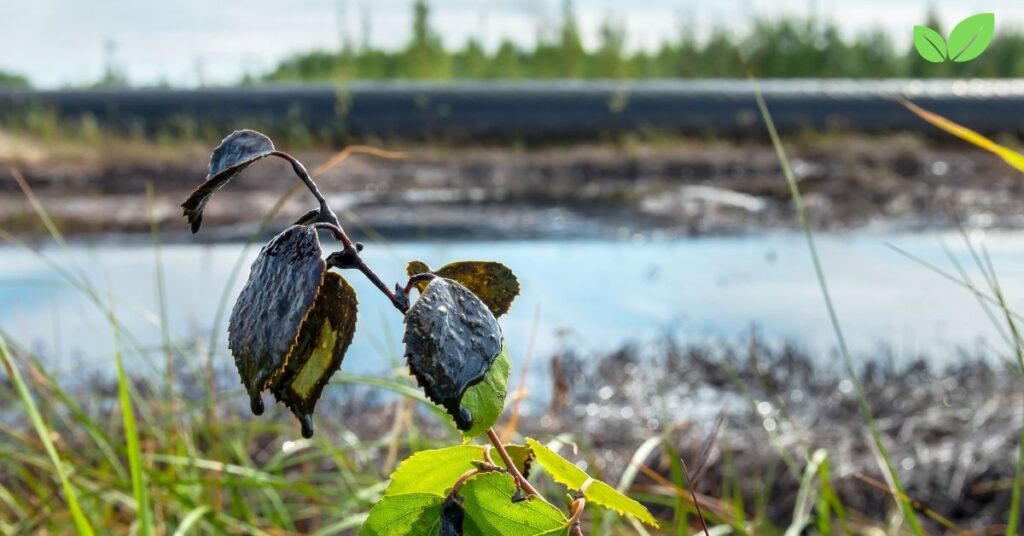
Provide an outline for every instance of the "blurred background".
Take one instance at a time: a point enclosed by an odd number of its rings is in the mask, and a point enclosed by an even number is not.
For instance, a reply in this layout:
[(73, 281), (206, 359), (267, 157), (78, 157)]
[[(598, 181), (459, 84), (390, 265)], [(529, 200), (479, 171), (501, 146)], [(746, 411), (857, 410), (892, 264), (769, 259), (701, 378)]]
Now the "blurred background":
[[(280, 160), (251, 167), (209, 203), (201, 234), (190, 234), (179, 205), (204, 178), (211, 149), (231, 130), (257, 128), (307, 165), (350, 233), (366, 244), (364, 256), (389, 284), (404, 280), (407, 261), (499, 260), (518, 274), (523, 292), (501, 325), (514, 362), (503, 438), (539, 437), (574, 446), (580, 462), (650, 506), (669, 535), (698, 530), (690, 488), (699, 491), (712, 524), (739, 533), (916, 532), (895, 501), (902, 483), (927, 531), (1008, 532), (1020, 502), (1021, 353), (1014, 309), (1024, 288), (1024, 187), (1012, 153), (1024, 131), (1024, 4), (1006, 1), (831, 1), (379, 0), (90, 2), (7, 0), (0, 8), (0, 152), (0, 330), (12, 352), (0, 385), (0, 534), (70, 531), (71, 514), (28, 416), (11, 371), (19, 367), (95, 524), (123, 534), (139, 526), (122, 458), (130, 454), (119, 410), (116, 358), (123, 359), (131, 402), (139, 416), (140, 447), (158, 529), (168, 533), (343, 533), (353, 532), (382, 491), (379, 484), (406, 453), (458, 440), (416, 395), (403, 365), (402, 320), (362, 277), (349, 276), (360, 295), (359, 333), (317, 416), (317, 438), (304, 441), (283, 406), (251, 417), (225, 341), (228, 312), (261, 245), (314, 205)], [(959, 20), (980, 12), (995, 12), (995, 38), (982, 56), (969, 62), (928, 63), (913, 49), (913, 26), (925, 24), (946, 37)], [(831, 317), (782, 162), (798, 185), (835, 314)], [(988, 137), (980, 148), (941, 130), (904, 105), (908, 101)], [(788, 157), (780, 161), (755, 98), (762, 92)], [(594, 534), (634, 533), (631, 525), (598, 517), (587, 522)], [(679, 473), (679, 456), (689, 465), (691, 480)], [(866, 432), (877, 424), (883, 449)]]

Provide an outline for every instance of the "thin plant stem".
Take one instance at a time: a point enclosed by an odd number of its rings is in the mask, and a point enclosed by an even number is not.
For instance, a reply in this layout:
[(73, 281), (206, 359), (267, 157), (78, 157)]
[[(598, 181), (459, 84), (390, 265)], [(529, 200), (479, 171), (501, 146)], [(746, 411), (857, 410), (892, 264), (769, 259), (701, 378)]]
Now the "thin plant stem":
[(583, 497), (579, 497), (573, 501), (571, 515), (568, 521), (568, 525), (571, 527), (569, 534), (572, 536), (584, 536), (579, 522), (585, 509), (586, 503), (586, 499)]
[(516, 480), (519, 487), (521, 489), (530, 495), (541, 497), (539, 493), (528, 481), (517, 468), (514, 462), (502, 443), (496, 432), (492, 428), (488, 428), (486, 434), (494, 447), (506, 465), (506, 467)]

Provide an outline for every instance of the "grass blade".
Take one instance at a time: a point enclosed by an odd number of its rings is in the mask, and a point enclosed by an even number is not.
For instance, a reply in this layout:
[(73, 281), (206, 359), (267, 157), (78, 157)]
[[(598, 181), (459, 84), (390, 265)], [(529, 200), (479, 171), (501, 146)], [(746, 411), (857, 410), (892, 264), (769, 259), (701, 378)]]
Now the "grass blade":
[(172, 536), (183, 536), (187, 535), (192, 527), (201, 520), (203, 516), (210, 512), (210, 508), (207, 506), (201, 506), (192, 510), (183, 518), (181, 523)]
[(994, 154), (1019, 171), (1024, 172), (1024, 156), (1018, 152), (997, 143), (977, 132), (939, 115), (924, 109), (901, 97), (900, 103), (916, 115), (927, 122), (975, 146)]
[(143, 477), (141, 450), (133, 407), (118, 341), (119, 338), (117, 324), (112, 322), (115, 341), (115, 356), (118, 385), (118, 392), (121, 408), (134, 498), (141, 534), (148, 536), (154, 534), (151, 513), (145, 481)]
[(24, 404), (34, 427), (52, 462), (63, 487), (64, 494), (73, 518), (78, 534), (84, 536), (93, 536), (94, 532), (79, 503), (76, 491), (69, 479), (51, 438), (51, 433), (38, 410), (32, 397), (17, 367), (8, 351), (5, 339), (0, 335), (0, 357)]
[(752, 73), (748, 73), (748, 77), (752, 83), (758, 107), (766, 126), (778, 159), (783, 170), (811, 256), (816, 276), (847, 372), (854, 387), (862, 413), (874, 443), (884, 461), (886, 471), (896, 489), (898, 504), (913, 533), (918, 536), (922, 536), (924, 532), (913, 508), (906, 495), (887, 450), (884, 445), (872, 412), (864, 393), (862, 385), (854, 370), (848, 348), (838, 318), (816, 248), (810, 224), (807, 218), (801, 194), (784, 148), (758, 84)]
[(1018, 452), (1015, 470), (1015, 475), (1012, 490), (1011, 507), (1008, 518), (1006, 534), (1017, 534), (1020, 520), (1022, 485), (1024, 482), (1024, 424), (1022, 424), (1022, 429), (1018, 444)]
[[(1024, 155), (1014, 150), (999, 144), (975, 131), (932, 112), (926, 110), (904, 99), (900, 99), (901, 103), (917, 116), (939, 128), (973, 145), (996, 155), (1013, 168), (1024, 173)], [(995, 271), (986, 252), (985, 257), (987, 265), (979, 259), (963, 227), (957, 222), (958, 227), (979, 268), (985, 276), (989, 286), (996, 298), (996, 303), (1002, 311), (1013, 339), (1012, 344), (1021, 372), (1024, 373), (1024, 352), (1020, 333), (1016, 324), (1016, 316), (1009, 308), (996, 278)], [(1024, 427), (1022, 427), (1018, 448), (1018, 457), (1015, 468), (1011, 508), (1008, 515), (1007, 534), (1016, 534), (1020, 521), (1022, 480), (1024, 482)], [(981, 297), (969, 282), (968, 287)]]

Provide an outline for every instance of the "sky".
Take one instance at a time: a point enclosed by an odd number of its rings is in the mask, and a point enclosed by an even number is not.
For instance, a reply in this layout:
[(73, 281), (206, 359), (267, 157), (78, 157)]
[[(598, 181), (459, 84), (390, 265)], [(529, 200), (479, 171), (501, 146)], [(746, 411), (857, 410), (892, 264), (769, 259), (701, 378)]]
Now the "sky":
[[(246, 73), (264, 73), (283, 58), (308, 49), (335, 49), (345, 37), (361, 43), (366, 33), (373, 46), (395, 50), (409, 39), (412, 0), (58, 0), (0, 0), (0, 70), (26, 75), (35, 86), (49, 88), (89, 83), (98, 79), (109, 61), (138, 86), (165, 83), (184, 86), (233, 83)], [(631, 49), (650, 48), (678, 34), (682, 26), (694, 28), (699, 36), (716, 25), (742, 30), (753, 16), (771, 17), (818, 13), (838, 22), (847, 35), (875, 26), (888, 30), (897, 44), (908, 44), (912, 25), (921, 22), (931, 5), (947, 29), (965, 16), (984, 11), (996, 12), (997, 29), (1008, 25), (1024, 27), (1024, 2), (1004, 0), (575, 0), (574, 5), (586, 45), (595, 43), (599, 25), (609, 18), (625, 25)], [(473, 36), (492, 48), (505, 37), (526, 46), (535, 42), (538, 28), (552, 28), (558, 23), (562, 0), (431, 0), (433, 24), (449, 47), (459, 47)]]

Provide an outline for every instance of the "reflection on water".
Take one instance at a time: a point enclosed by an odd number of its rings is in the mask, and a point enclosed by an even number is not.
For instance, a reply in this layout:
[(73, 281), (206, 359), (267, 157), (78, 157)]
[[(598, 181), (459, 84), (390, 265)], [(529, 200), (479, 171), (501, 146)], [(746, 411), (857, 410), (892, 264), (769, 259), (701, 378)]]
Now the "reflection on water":
[[(835, 342), (802, 235), (785, 233), (752, 236), (665, 241), (547, 241), (371, 244), (363, 254), (387, 282), (401, 280), (406, 260), (420, 259), (435, 267), (455, 259), (495, 259), (506, 263), (521, 277), (523, 293), (502, 323), (514, 359), (522, 359), (536, 323), (534, 355), (546, 357), (567, 341), (586, 352), (611, 350), (624, 342), (654, 340), (669, 331), (690, 342), (713, 337), (744, 338), (754, 323), (767, 340), (792, 340), (826, 357)], [(935, 235), (854, 234), (820, 234), (819, 247), (842, 323), (853, 351), (861, 357), (875, 354), (881, 345), (889, 346), (897, 359), (927, 353), (934, 359), (951, 359), (961, 347), (975, 348), (981, 340), (1000, 350), (1005, 346), (974, 298), (966, 291), (911, 262), (885, 245), (891, 243), (954, 272)], [(112, 334), (101, 313), (31, 252), (4, 246), (0, 250), (0, 328), (17, 341), (47, 354), (64, 371), (104, 367), (112, 348)], [(115, 296), (117, 317), (140, 343), (156, 347), (160, 342), (154, 252), (150, 245), (73, 245), (72, 257), (100, 291)], [(242, 245), (185, 245), (163, 247), (171, 335), (188, 339), (209, 334), (219, 298)], [(348, 276), (359, 293), (361, 305), (357, 334), (344, 367), (348, 372), (377, 373), (401, 357), (401, 320), (387, 301), (357, 273)], [(1024, 239), (1021, 232), (989, 233), (985, 242), (1012, 306), (1024, 291)], [(969, 252), (956, 235), (942, 235), (958, 260), (973, 269)], [(231, 301), (243, 285), (246, 270), (231, 291)], [(226, 317), (216, 329), (224, 347)], [(44, 253), (57, 260), (60, 251), (48, 246)], [(259, 248), (249, 250), (246, 269)], [(566, 339), (557, 335), (564, 327), (571, 333)]]

